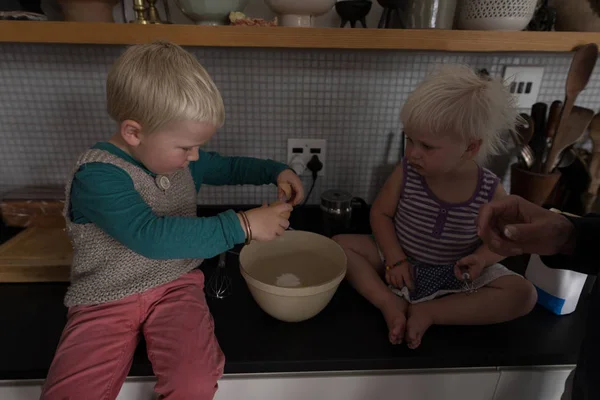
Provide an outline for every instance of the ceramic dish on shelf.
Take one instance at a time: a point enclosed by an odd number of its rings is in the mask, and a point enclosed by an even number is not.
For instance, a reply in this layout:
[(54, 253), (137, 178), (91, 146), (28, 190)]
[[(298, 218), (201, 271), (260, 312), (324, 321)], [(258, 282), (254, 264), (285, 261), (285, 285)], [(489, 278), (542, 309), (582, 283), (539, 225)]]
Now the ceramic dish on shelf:
[(175, 0), (176, 4), (184, 14), (198, 25), (226, 25), (229, 21), (229, 16), (231, 12), (243, 11), (249, 0)]
[(519, 31), (525, 29), (533, 18), (536, 8), (537, 0), (462, 0), (460, 3), (458, 17), (458, 26), (460, 29), (473, 30)]
[(278, 21), (280, 26), (297, 27), (310, 27), (314, 26), (314, 21), (315, 17), (325, 14), (334, 7), (336, 0), (265, 0), (265, 2), (270, 9), (278, 15)]

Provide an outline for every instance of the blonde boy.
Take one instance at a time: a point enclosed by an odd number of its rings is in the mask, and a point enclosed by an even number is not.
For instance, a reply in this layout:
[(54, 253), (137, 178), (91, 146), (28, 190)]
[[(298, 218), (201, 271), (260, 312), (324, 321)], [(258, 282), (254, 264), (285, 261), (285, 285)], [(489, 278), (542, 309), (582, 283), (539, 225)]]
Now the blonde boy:
[[(303, 188), (297, 176), (284, 165), (273, 161), (239, 157), (224, 157), (199, 150), (224, 122), (224, 105), (218, 90), (208, 74), (195, 58), (180, 47), (169, 43), (159, 42), (128, 48), (112, 67), (107, 80), (107, 111), (118, 124), (117, 131), (108, 141), (98, 143), (80, 156), (67, 183), (64, 215), (75, 252), (65, 304), (68, 308), (68, 319), (42, 392), (42, 399), (115, 399), (131, 365), (134, 351), (141, 337), (145, 337), (150, 361), (157, 378), (156, 391), (165, 399), (212, 399), (223, 371), (224, 358), (213, 332), (213, 322), (203, 294), (204, 276), (197, 266), (206, 258), (211, 258), (249, 239), (271, 240), (288, 228), (288, 221), (280, 215), (302, 200)], [(196, 215), (196, 195), (202, 185), (271, 184), (292, 185), (293, 193), (289, 203), (237, 213), (231, 210), (213, 217), (199, 219)]]

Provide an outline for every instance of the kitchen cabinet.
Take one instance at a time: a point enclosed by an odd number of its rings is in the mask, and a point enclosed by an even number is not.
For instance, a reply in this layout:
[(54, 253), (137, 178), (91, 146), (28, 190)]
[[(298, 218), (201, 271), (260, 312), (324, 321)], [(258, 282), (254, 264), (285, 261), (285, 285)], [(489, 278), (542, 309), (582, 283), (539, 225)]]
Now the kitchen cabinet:
[[(432, 371), (428, 370), (387, 372), (328, 373), (228, 375), (222, 379), (215, 400), (304, 400), (308, 399), (345, 400), (388, 400), (392, 397), (400, 397), (404, 400), (492, 400), (500, 374), (496, 368), (484, 369), (446, 370)], [(15, 382), (0, 382), (0, 400), (39, 400), (42, 380)], [(117, 400), (145, 400), (156, 399), (153, 390), (155, 378), (129, 378), (123, 386)]]
[(573, 368), (571, 367), (559, 367), (553, 368), (549, 367), (545, 368), (527, 370), (513, 369), (501, 369), (497, 388), (494, 400), (560, 400), (563, 392), (566, 379)]
[(400, 398), (404, 400), (475, 400), (492, 399), (499, 374), (495, 369), (455, 372), (403, 372), (382, 374), (368, 373), (299, 376), (261, 377), (250, 379), (243, 377), (224, 380), (215, 400), (232, 400), (236, 399), (255, 400), (304, 400), (308, 399), (339, 400), (388, 400), (392, 398)]
[(115, 23), (0, 21), (0, 42), (88, 44), (119, 44), (123, 45), (143, 43), (159, 39), (167, 40), (186, 46), (298, 48), (359, 49), (394, 50), (420, 50), (462, 52), (569, 52), (579, 45), (592, 42), (600, 44), (600, 32), (555, 32), (446, 30), (432, 29), (372, 29), (308, 28), (276, 27), (202, 26), (178, 24), (166, 25), (146, 25)]

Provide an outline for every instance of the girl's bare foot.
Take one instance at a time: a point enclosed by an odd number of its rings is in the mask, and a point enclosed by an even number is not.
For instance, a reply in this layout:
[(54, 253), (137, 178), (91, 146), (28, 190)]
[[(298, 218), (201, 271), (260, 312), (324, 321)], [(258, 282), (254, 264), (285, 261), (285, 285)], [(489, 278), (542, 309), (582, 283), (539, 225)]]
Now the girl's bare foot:
[(390, 292), (390, 296), (389, 297), (380, 308), (380, 309), (383, 314), (389, 330), (389, 339), (392, 344), (400, 344), (403, 342), (406, 328), (406, 315), (408, 303), (405, 300)]
[(431, 316), (423, 306), (419, 304), (411, 304), (408, 310), (408, 319), (406, 329), (406, 336), (407, 346), (411, 349), (415, 349), (420, 346), (423, 335), (432, 324), (433, 320)]

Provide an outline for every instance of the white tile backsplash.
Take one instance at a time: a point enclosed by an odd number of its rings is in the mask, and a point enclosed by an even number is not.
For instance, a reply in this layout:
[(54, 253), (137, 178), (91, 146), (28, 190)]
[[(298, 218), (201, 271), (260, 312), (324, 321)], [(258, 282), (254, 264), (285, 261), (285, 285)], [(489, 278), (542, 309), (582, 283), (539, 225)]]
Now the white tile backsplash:
[[(487, 69), (492, 75), (501, 75), (504, 65), (539, 65), (545, 68), (539, 100), (549, 103), (564, 96), (564, 86), (571, 59), (571, 54), (484, 54), (384, 51), (211, 48), (189, 48), (210, 72), (223, 95), (227, 113), (225, 125), (206, 147), (228, 155), (245, 155), (285, 161), (287, 138), (325, 138), (328, 142), (327, 175), (319, 181), (310, 202), (315, 204), (321, 191), (330, 188), (340, 188), (371, 201), (391, 165), (399, 158), (399, 111), (408, 94), (435, 64), (460, 62)], [(6, 188), (34, 184), (63, 184), (76, 155), (97, 141), (106, 140), (113, 132), (116, 126), (105, 113), (105, 79), (109, 66), (125, 47), (119, 46), (0, 44), (0, 187)], [(226, 188), (203, 187), (199, 196), (199, 203), (253, 204), (274, 199), (274, 188), (241, 186)], [(598, 111), (600, 107), (600, 75), (597, 71), (576, 103)]]

